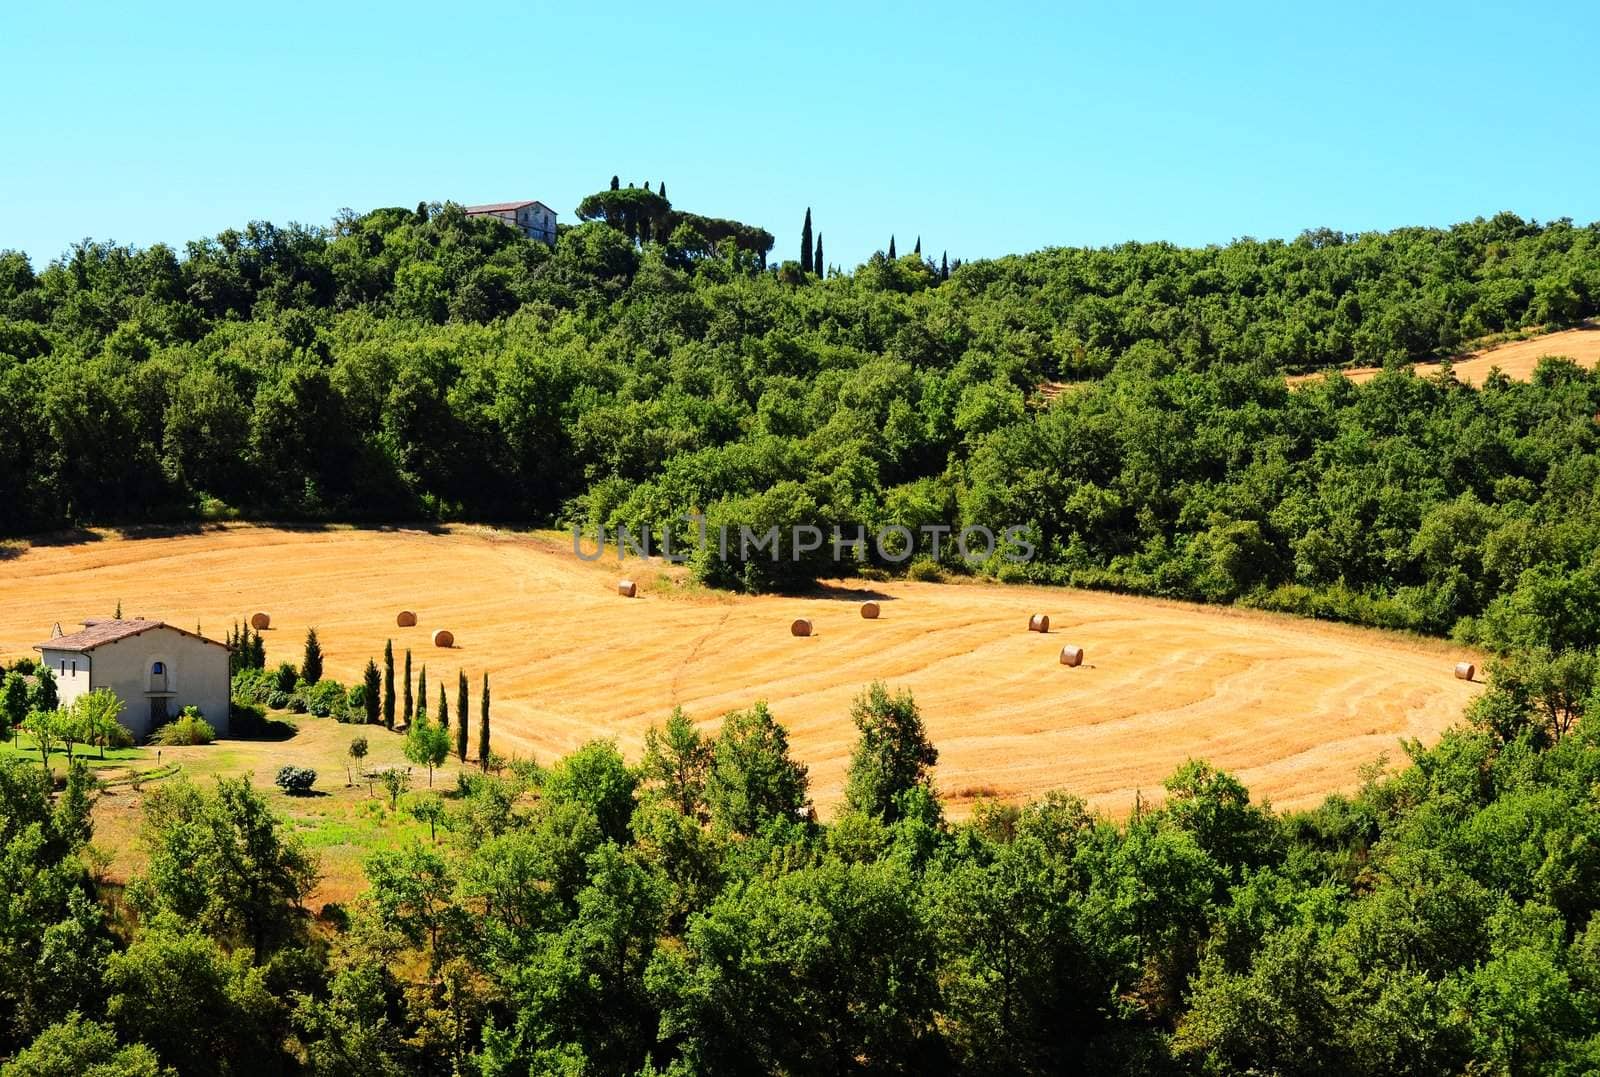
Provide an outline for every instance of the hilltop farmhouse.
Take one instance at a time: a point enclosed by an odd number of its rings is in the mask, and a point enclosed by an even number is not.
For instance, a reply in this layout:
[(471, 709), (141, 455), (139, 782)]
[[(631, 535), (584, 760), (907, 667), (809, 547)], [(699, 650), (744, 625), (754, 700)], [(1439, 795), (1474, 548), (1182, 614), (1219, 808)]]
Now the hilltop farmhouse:
[(229, 649), (225, 644), (159, 621), (140, 619), (89, 619), (80, 631), (58, 635), (34, 647), (56, 677), (61, 705), (66, 706), (82, 694), (102, 688), (111, 689), (125, 704), (120, 721), (134, 736), (143, 738), (187, 707), (195, 707), (220, 735), (227, 735), (229, 718)]
[(557, 237), (556, 222), (557, 213), (538, 200), (526, 200), (464, 207), (467, 216), (494, 217), (518, 229), (527, 238), (554, 245)]

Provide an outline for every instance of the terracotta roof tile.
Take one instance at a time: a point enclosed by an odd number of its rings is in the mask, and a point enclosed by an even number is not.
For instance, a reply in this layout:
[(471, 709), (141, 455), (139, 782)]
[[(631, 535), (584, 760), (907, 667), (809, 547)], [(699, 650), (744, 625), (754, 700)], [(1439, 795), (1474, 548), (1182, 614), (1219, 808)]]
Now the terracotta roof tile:
[(226, 645), (158, 620), (136, 619), (91, 619), (83, 622), (85, 627), (79, 631), (57, 637), (34, 646), (35, 651), (47, 649), (75, 652), (83, 652), (158, 628), (166, 628), (220, 647)]

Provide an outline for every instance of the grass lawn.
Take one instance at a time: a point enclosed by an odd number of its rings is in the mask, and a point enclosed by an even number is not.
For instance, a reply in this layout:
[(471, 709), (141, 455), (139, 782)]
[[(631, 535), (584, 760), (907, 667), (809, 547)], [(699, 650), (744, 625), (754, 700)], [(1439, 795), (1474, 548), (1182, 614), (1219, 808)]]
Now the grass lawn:
[[(368, 788), (347, 753), (352, 739), (365, 735), (369, 741), (366, 769), (409, 765), (403, 755), (404, 736), (379, 726), (350, 725), (306, 715), (273, 717), (293, 722), (290, 736), (267, 740), (220, 739), (212, 745), (124, 750), (125, 759), (106, 761), (102, 777), (107, 783), (94, 808), (94, 844), (110, 855), (109, 880), (122, 882), (142, 867), (144, 856), (138, 838), (144, 794), (155, 784), (184, 778), (207, 785), (215, 778), (248, 774), (290, 828), (321, 861), (322, 879), (307, 904), (314, 911), (327, 902), (348, 902), (366, 886), (360, 865), (372, 851), (429, 841), (428, 825), (413, 820), (406, 810), (407, 801), (429, 791), (426, 768), (412, 768), (412, 791), (401, 797), (399, 811), (391, 811), (382, 786)], [(314, 769), (319, 777), (310, 796), (288, 796), (272, 782), (279, 768), (287, 764)], [(455, 789), (458, 766), (452, 761), (434, 772), (432, 792), (449, 795)], [(128, 779), (133, 770), (148, 775), (136, 790)], [(348, 784), (346, 763), (350, 761), (356, 784)], [(65, 758), (52, 756), (52, 766), (65, 767)]]
[[(102, 777), (114, 779), (114, 771), (126, 771), (147, 759), (154, 760), (154, 750), (141, 748), (106, 748), (103, 755), (99, 747), (74, 744), (71, 757), (85, 761), (92, 770), (109, 772)], [(30, 734), (22, 733), (0, 742), (0, 758), (16, 757), (40, 763), (40, 755), (37, 742)], [(67, 751), (65, 745), (53, 745), (50, 755), (51, 771), (58, 776), (64, 776), (68, 767)]]

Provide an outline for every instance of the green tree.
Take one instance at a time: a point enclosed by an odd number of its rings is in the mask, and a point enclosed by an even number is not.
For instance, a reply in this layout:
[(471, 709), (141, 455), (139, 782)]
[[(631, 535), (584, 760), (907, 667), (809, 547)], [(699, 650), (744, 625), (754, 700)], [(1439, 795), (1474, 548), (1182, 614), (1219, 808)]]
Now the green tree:
[(464, 670), (458, 670), (456, 749), (458, 761), (464, 764), (467, 760), (470, 718), (469, 709), (469, 686)]
[(800, 264), (802, 272), (809, 274), (813, 271), (813, 260), (814, 256), (812, 224), (810, 207), (807, 207), (801, 234), (801, 241)]
[(47, 665), (40, 664), (36, 669), (34, 675), (34, 682), (30, 691), (28, 703), (29, 709), (47, 712), (56, 710), (59, 705), (58, 689), (54, 674)]
[(5, 674), (3, 682), (0, 682), (0, 737), (9, 736), (10, 730), (24, 721), (28, 713), (28, 683), (21, 673), (14, 671)]
[(166, 1077), (174, 1071), (163, 1067), (154, 1051), (142, 1042), (122, 1047), (109, 1026), (85, 1017), (75, 1010), (62, 1021), (47, 1028), (27, 1047), (6, 1064), (4, 1071), (8, 1077)]
[(384, 656), (382, 711), (384, 725), (391, 730), (395, 728), (396, 706), (395, 681), (395, 667), (392, 640), (386, 640)]
[(490, 761), (490, 694), (489, 675), (485, 673), (483, 679), (480, 706), (479, 741), (479, 756), (481, 768), (487, 771)]
[(426, 718), (428, 698), (426, 672), (426, 664), (422, 663), (419, 672), (417, 697), (414, 717), (419, 722)]
[(108, 744), (117, 742), (126, 736), (119, 719), (124, 707), (122, 701), (109, 689), (102, 688), (79, 696), (71, 705), (68, 721), (76, 728), (76, 738), (86, 743), (98, 746), (100, 759), (105, 759), (105, 749)]
[(899, 797), (913, 788), (922, 787), (932, 792), (931, 768), (937, 763), (938, 753), (928, 737), (917, 706), (909, 690), (890, 695), (883, 682), (875, 682), (852, 702), (851, 719), (860, 734), (852, 753), (845, 784), (845, 804), (848, 809), (864, 812), (891, 824), (897, 820)]
[[(405, 757), (412, 763), (427, 767), (430, 787), (431, 789), (433, 770), (442, 764), (448, 757), (450, 749), (450, 738), (446, 728), (430, 720), (427, 714), (419, 709), (415, 719), (407, 729), (404, 750)], [(443, 693), (441, 688), (441, 702), (443, 702)]]
[(786, 730), (774, 719), (764, 702), (758, 702), (751, 709), (728, 713), (713, 747), (711, 766), (706, 778), (705, 797), (713, 820), (734, 832), (753, 836), (768, 819), (794, 820), (806, 811), (809, 779), (806, 767), (790, 758)]
[(412, 722), (413, 714), (412, 679), (412, 660), (411, 653), (408, 647), (405, 653), (404, 665), (403, 720), (408, 725)]
[(429, 794), (416, 796), (408, 804), (407, 812), (416, 820), (428, 824), (430, 831), (430, 841), (437, 842), (437, 828), (445, 818), (444, 802), (439, 796)]
[(593, 813), (605, 837), (620, 844), (628, 841), (630, 820), (634, 807), (633, 795), (638, 779), (626, 765), (615, 745), (608, 741), (591, 741), (557, 762), (544, 778), (543, 794), (553, 805), (572, 804), (580, 805)]
[(351, 740), (347, 753), (347, 782), (353, 785), (352, 765), (359, 768), (369, 752), (369, 744), (366, 735), (358, 735)]
[(321, 679), (323, 670), (323, 656), (315, 628), (314, 627), (307, 630), (304, 646), (304, 656), (300, 671), (301, 678), (308, 684), (315, 684)]
[(683, 815), (697, 819), (705, 818), (705, 787), (713, 756), (713, 745), (705, 739), (681, 708), (674, 708), (663, 730), (653, 726), (646, 732), (643, 757), (640, 764), (640, 779), (650, 795), (664, 799)]
[(182, 778), (145, 793), (141, 842), (147, 861), (144, 872), (129, 883), (128, 901), (144, 917), (168, 912), (217, 940), (247, 945), (263, 961), (273, 947), (292, 938), (301, 921), (296, 912), (319, 878), (317, 861), (278, 818), (248, 778), (218, 778), (213, 789), (203, 790)]
[(378, 719), (380, 706), (381, 676), (375, 661), (370, 658), (364, 672), (363, 685), (363, 704), (366, 724), (375, 724)]
[(822, 234), (818, 231), (816, 241), (813, 262), (814, 270), (819, 278), (826, 278), (826, 264), (824, 260), (824, 252)]

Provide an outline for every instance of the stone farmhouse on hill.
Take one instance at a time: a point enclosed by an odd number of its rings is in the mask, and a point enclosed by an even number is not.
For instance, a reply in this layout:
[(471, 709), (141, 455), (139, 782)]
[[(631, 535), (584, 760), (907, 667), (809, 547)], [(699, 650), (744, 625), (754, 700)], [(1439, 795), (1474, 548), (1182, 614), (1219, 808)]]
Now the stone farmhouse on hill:
[(516, 228), (527, 238), (537, 240), (553, 246), (557, 239), (556, 212), (537, 200), (527, 200), (464, 207), (466, 215), (496, 218)]
[(56, 677), (61, 705), (66, 706), (79, 696), (104, 687), (113, 691), (125, 704), (120, 721), (135, 737), (145, 737), (187, 707), (195, 707), (220, 736), (228, 734), (230, 703), (229, 649), (225, 644), (157, 620), (136, 619), (93, 619), (83, 622), (82, 630), (64, 635), (57, 624), (54, 637), (33, 647)]

